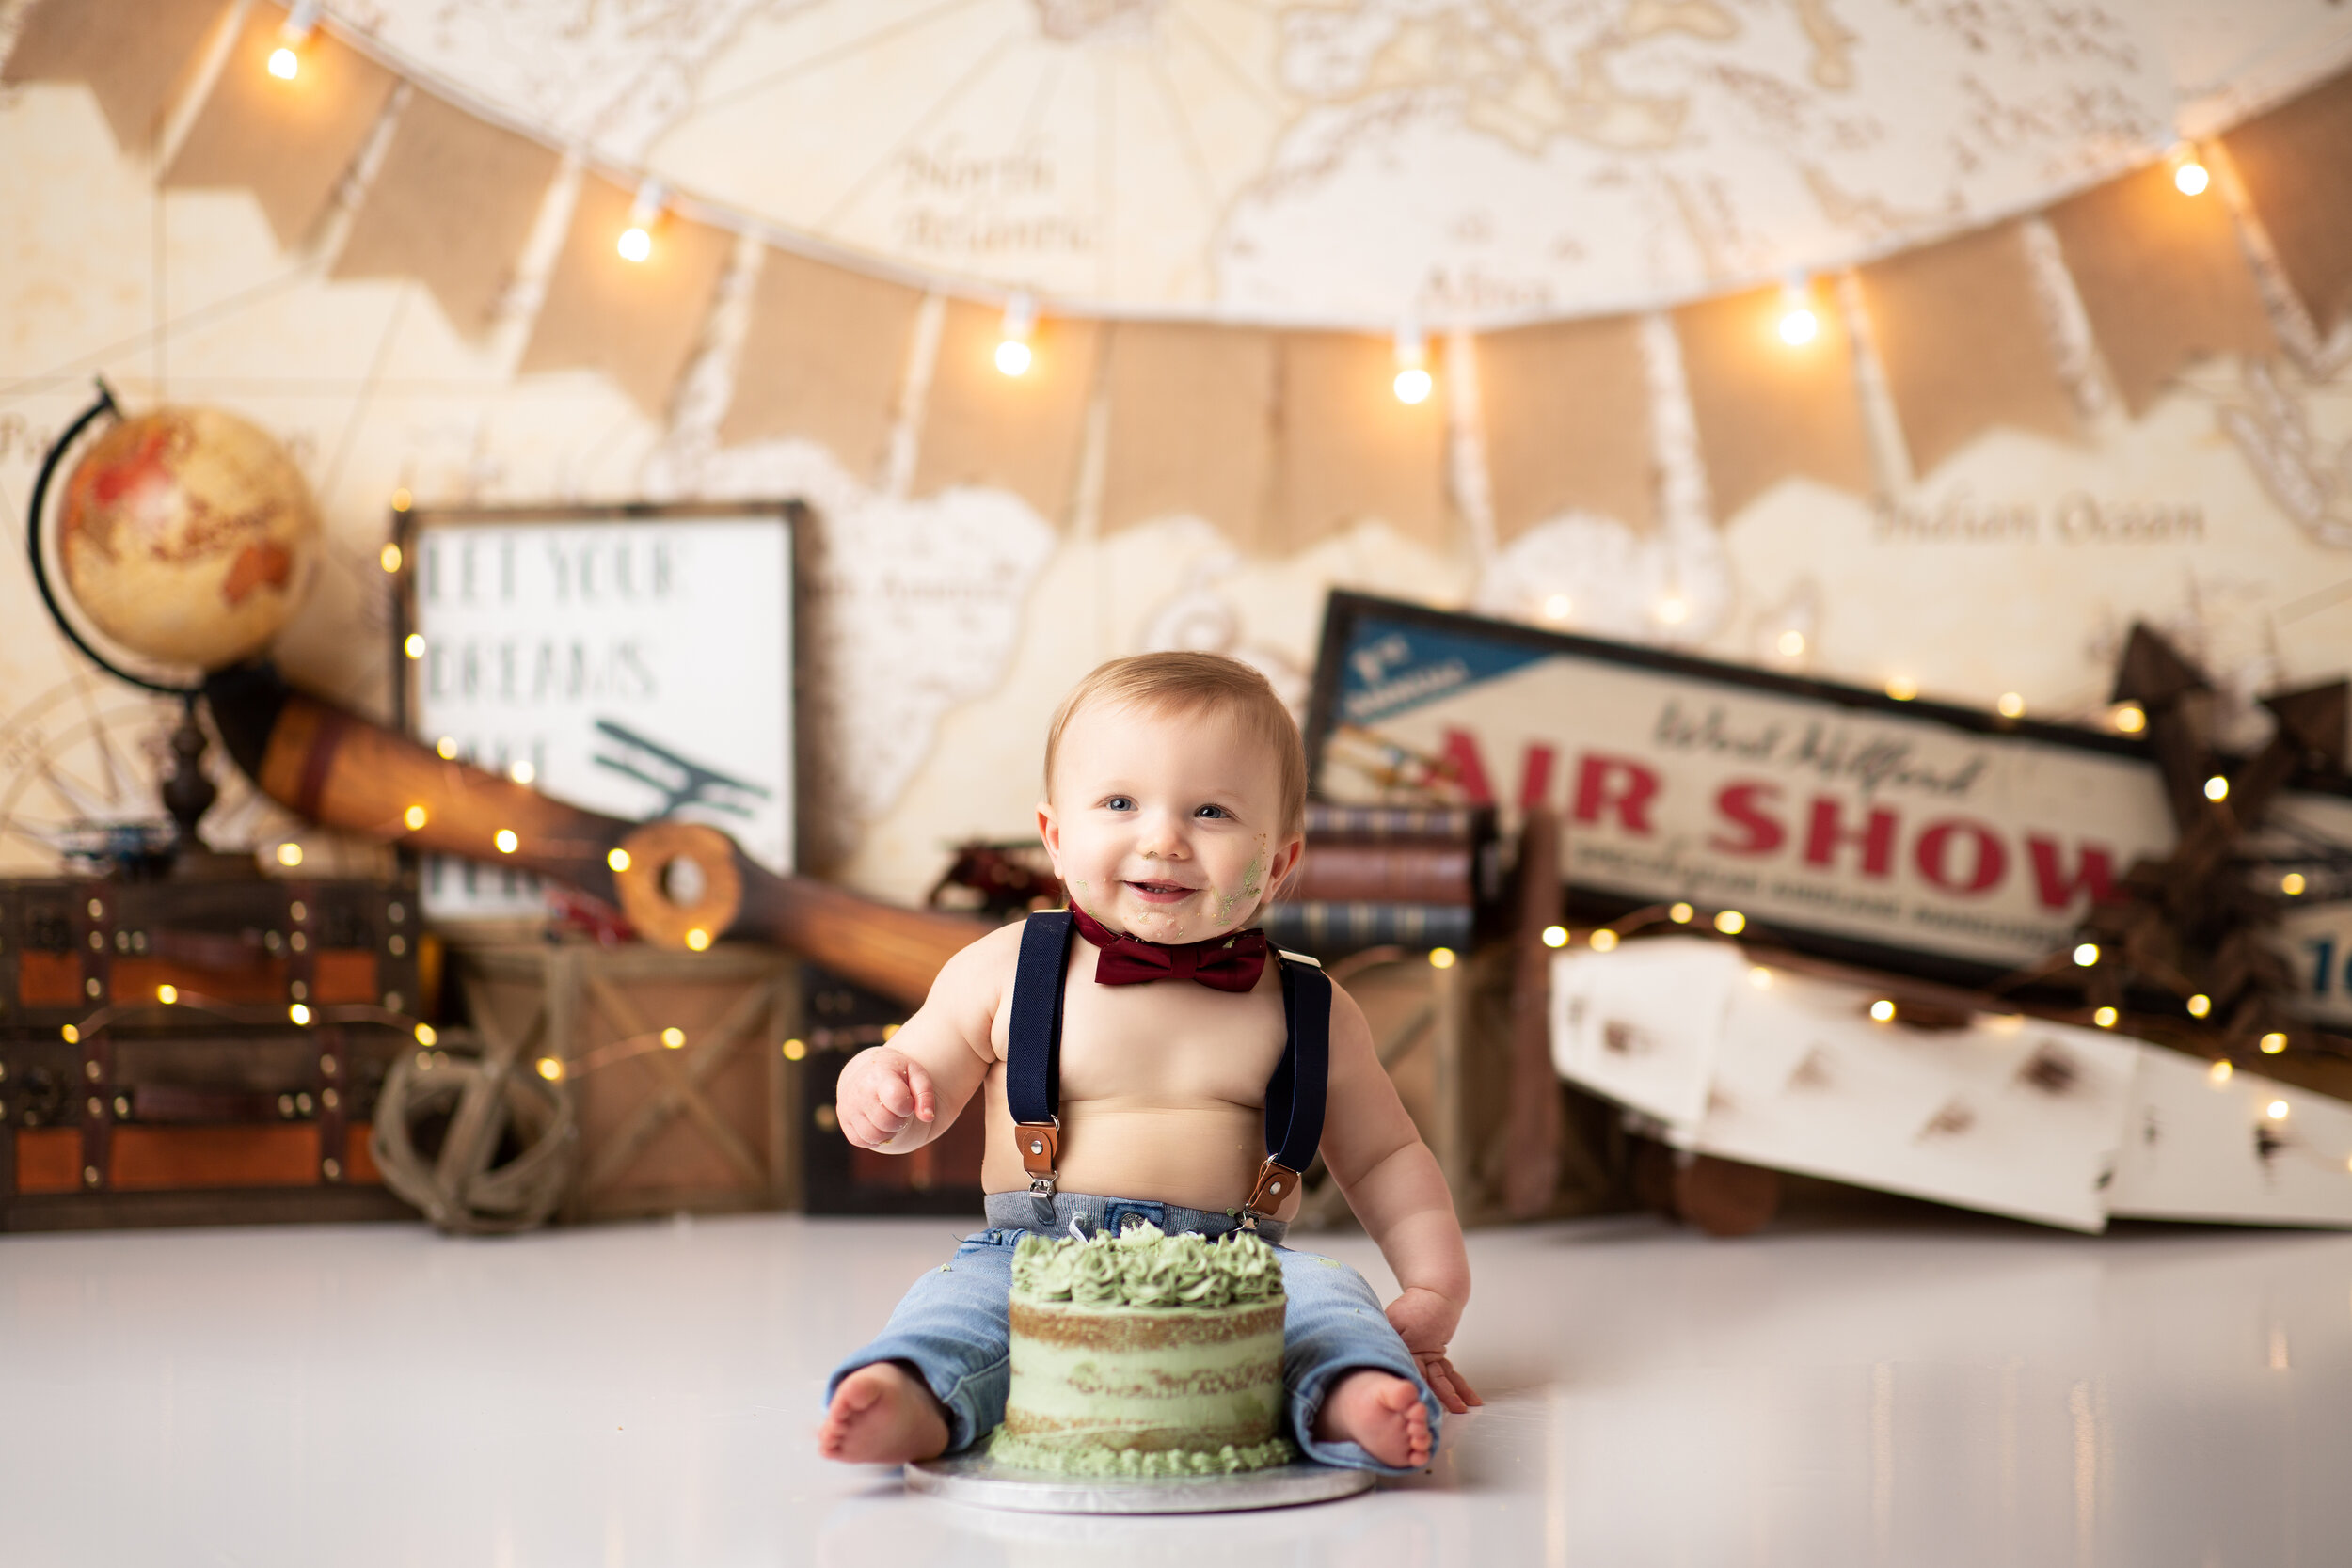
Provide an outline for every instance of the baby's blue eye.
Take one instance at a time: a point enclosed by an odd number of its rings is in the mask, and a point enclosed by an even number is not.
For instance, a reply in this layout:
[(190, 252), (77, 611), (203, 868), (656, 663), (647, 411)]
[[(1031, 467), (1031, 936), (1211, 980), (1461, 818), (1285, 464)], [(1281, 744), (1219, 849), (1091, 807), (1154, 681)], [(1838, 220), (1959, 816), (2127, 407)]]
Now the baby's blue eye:
[(1135, 809), (1135, 803), (1131, 798), (1123, 796), (1112, 796), (1104, 801), (1104, 808), (1116, 811), (1128, 811)]
[(1203, 805), (1198, 809), (1195, 816), (1215, 818), (1226, 818), (1232, 815), (1223, 807), (1216, 805)]

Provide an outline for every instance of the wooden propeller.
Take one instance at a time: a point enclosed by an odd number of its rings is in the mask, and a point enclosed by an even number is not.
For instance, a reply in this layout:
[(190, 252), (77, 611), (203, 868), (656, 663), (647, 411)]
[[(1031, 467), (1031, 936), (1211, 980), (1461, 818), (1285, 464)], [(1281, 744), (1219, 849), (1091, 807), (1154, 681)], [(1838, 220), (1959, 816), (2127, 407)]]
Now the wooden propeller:
[(206, 681), (206, 697), (227, 749), (261, 789), (305, 818), (359, 836), (529, 870), (619, 906), (644, 938), (660, 946), (698, 949), (723, 938), (769, 942), (803, 954), (850, 981), (911, 1006), (919, 1006), (946, 959), (993, 927), (969, 917), (884, 904), (805, 877), (777, 875), (747, 859), (725, 833), (706, 825), (677, 821), (633, 823), (578, 808), (471, 765), (453, 760), (354, 713), (290, 687), (265, 663), (219, 672)]

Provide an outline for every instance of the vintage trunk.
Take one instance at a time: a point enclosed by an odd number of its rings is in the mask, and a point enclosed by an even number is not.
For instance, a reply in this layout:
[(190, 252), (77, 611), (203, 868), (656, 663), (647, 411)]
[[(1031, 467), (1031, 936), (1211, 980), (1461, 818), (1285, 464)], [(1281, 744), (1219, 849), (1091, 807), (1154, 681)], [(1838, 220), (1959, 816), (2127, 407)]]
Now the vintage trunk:
[(681, 1212), (710, 1212), (784, 1208), (799, 1201), (797, 1140), (783, 1048), (799, 1013), (798, 963), (773, 949), (730, 943), (700, 954), (631, 944), (608, 949), (584, 942), (476, 942), (453, 938), (452, 966), (471, 1021), (487, 1047), (508, 1044), (527, 1057), (554, 1064), (576, 1099), (581, 1140), (580, 1162), (559, 1214), (566, 1221), (588, 1221)]
[(943, 1214), (967, 1218), (977, 1226), (982, 1210), (981, 1171), (986, 1134), (977, 1098), (940, 1139), (910, 1153), (897, 1156), (853, 1148), (841, 1134), (834, 1105), (834, 1088), (843, 1067), (858, 1051), (888, 1039), (906, 1014), (905, 1007), (811, 965), (803, 971), (807, 1009), (798, 1044), (806, 1053), (796, 1056), (804, 1136), (804, 1203), (808, 1212), (834, 1214)]

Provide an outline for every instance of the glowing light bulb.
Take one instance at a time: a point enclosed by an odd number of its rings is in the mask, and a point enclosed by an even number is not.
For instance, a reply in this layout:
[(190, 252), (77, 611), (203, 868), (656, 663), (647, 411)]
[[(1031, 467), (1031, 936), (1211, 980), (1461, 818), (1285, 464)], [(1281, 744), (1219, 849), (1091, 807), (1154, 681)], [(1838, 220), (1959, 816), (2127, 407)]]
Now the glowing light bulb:
[(2111, 1028), (2115, 1026), (2120, 1017), (2117, 1007), (2109, 1006), (2103, 1006), (2094, 1010), (2092, 1021), (2098, 1028)]
[(1791, 658), (1801, 657), (1806, 650), (1806, 639), (1801, 631), (1790, 629), (1780, 633), (1775, 645), (1783, 656)]
[(72, 1024), (62, 1025), (60, 1032), (62, 1039), (68, 1044), (74, 1044), (79, 1042), (81, 1037), (78, 1028)]
[(501, 853), (512, 854), (518, 848), (519, 839), (512, 829), (500, 829), (494, 836), (494, 843)]
[(1891, 1021), (1895, 1018), (1897, 1010), (1895, 1003), (1887, 999), (1878, 999), (1871, 1004), (1868, 1010), (1869, 1016), (1873, 1021), (1883, 1023)]
[(2298, 896), (2306, 891), (2307, 883), (2304, 875), (2298, 872), (2291, 872), (2283, 876), (2280, 882), (2281, 892), (2288, 896)]
[(1670, 595), (1660, 602), (1657, 611), (1660, 621), (1669, 625), (1678, 625), (1687, 619), (1689, 612), (1688, 602), (1678, 595)]
[(2219, 774), (2207, 778), (2203, 785), (2203, 794), (2207, 800), (2217, 802), (2225, 800), (2229, 793), (2230, 787), (2228, 780)]
[(2203, 1019), (2210, 1014), (2213, 1005), (2210, 996), (2203, 993), (2197, 993), (2190, 996), (2185, 1003), (2186, 1009), (2193, 1018)]
[(1569, 939), (1569, 934), (1565, 927), (1553, 925), (1544, 928), (1541, 934), (1541, 939), (1545, 946), (1556, 949), (1565, 946)]
[(2193, 197), (2201, 195), (2207, 189), (2210, 182), (2209, 171), (2193, 155), (2181, 161), (2174, 169), (2173, 182), (2177, 190), (2184, 195)]
[(157, 986), (156, 994), (158, 1002), (167, 1006), (176, 1005), (179, 994), (176, 988), (168, 983)]
[(2262, 1036), (2259, 1042), (2259, 1048), (2264, 1054), (2280, 1054), (2288, 1048), (2288, 1037), (2283, 1032), (2272, 1031)]
[(458, 748), (454, 737), (443, 736), (436, 741), (436, 753), (444, 760), (454, 760), (457, 755)]
[(303, 862), (303, 848), (297, 842), (284, 842), (277, 847), (275, 856), (279, 864), (288, 868), (298, 867)]
[(649, 259), (652, 249), (651, 231), (660, 219), (666, 198), (666, 188), (660, 180), (648, 179), (641, 183), (633, 198), (626, 228), (616, 242), (617, 252), (624, 260), (640, 264)]
[(1770, 970), (1759, 966), (1751, 968), (1748, 974), (1749, 983), (1755, 988), (1760, 990), (1769, 989), (1772, 983), (1772, 974)]
[(267, 60), (267, 71), (273, 77), (285, 81), (293, 81), (299, 73), (299, 61), (297, 54), (292, 46), (280, 45), (272, 52)]
[(2073, 952), (2073, 961), (2079, 967), (2091, 967), (2096, 965), (2100, 958), (2100, 950), (2096, 944), (2091, 942), (2084, 942), (2075, 946)]
[(1746, 917), (1740, 911), (1727, 910), (1719, 912), (1715, 917), (1713, 924), (1720, 932), (1728, 935), (1739, 935), (1744, 928)]
[(1034, 300), (1025, 293), (1017, 293), (1008, 300), (1001, 324), (1001, 340), (994, 353), (994, 362), (1000, 372), (1009, 377), (1017, 377), (1026, 372), (1034, 363), (1030, 341), (1034, 334), (1037, 317)]
[(1553, 594), (1547, 598), (1544, 605), (1544, 612), (1547, 618), (1555, 622), (1565, 622), (1572, 612), (1573, 603), (1569, 595), (1563, 594)]
[(1431, 949), (1427, 958), (1433, 969), (1447, 970), (1454, 966), (1457, 960), (1457, 956), (1453, 949), (1442, 947)]
[(1907, 675), (1897, 675), (1888, 680), (1884, 689), (1887, 695), (1897, 701), (1908, 702), (1916, 698), (1919, 689), (1916, 680)]
[(700, 952), (708, 949), (712, 942), (710, 931), (701, 927), (694, 927), (686, 932), (685, 941), (690, 950)]
[(1025, 373), (1033, 364), (1033, 352), (1027, 343), (1011, 340), (999, 342), (994, 352), (994, 362), (1000, 372), (1009, 377), (1017, 377)]
[(797, 1061), (804, 1059), (809, 1052), (804, 1040), (794, 1037), (783, 1041), (782, 1053), (787, 1060)]
[(616, 847), (608, 853), (607, 862), (610, 868), (616, 873), (628, 871), (632, 863), (631, 857), (626, 849)]
[(288, 1015), (291, 1022), (297, 1026), (307, 1026), (311, 1021), (311, 1012), (304, 1004), (296, 1003), (289, 1006)]
[(404, 824), (411, 832), (420, 831), (427, 824), (428, 813), (422, 805), (413, 804), (406, 808), (403, 816)]
[(412, 632), (404, 639), (403, 649), (405, 656), (411, 660), (420, 660), (424, 657), (427, 647), (426, 641), (421, 633)]
[(2209, 1081), (2216, 1085), (2226, 1084), (2233, 1075), (2233, 1065), (2228, 1059), (2219, 1059), (2213, 1062), (2208, 1070)]
[(1610, 952), (1619, 943), (1619, 936), (1613, 929), (1603, 927), (1595, 931), (1590, 940), (1592, 947), (1597, 952)]
[(528, 785), (532, 783), (535, 777), (535, 768), (527, 760), (518, 760), (512, 765), (509, 770), (510, 776), (516, 784)]
[(1426, 344), (1418, 325), (1408, 318), (1397, 327), (1393, 341), (1394, 362), (1398, 369), (1392, 382), (1393, 394), (1406, 404), (1418, 404), (1428, 399), (1435, 384), (1426, 368)]
[(560, 1060), (551, 1056), (540, 1058), (536, 1064), (536, 1069), (540, 1076), (550, 1083), (561, 1082), (564, 1076), (564, 1064)]
[(1668, 912), (1670, 920), (1677, 924), (1688, 924), (1693, 919), (1695, 911), (1692, 905), (1687, 902), (1678, 901), (1670, 907)]
[(1819, 332), (1819, 319), (1815, 312), (1807, 307), (1801, 306), (1784, 312), (1778, 324), (1779, 336), (1785, 343), (1792, 347), (1804, 346), (1814, 341)]
[(429, 1049), (437, 1043), (437, 1033), (431, 1025), (420, 1022), (416, 1025), (413, 1032), (415, 1038), (419, 1045)]
[(1435, 382), (1427, 370), (1417, 366), (1405, 369), (1397, 372), (1392, 384), (1393, 394), (1406, 404), (1419, 404), (1430, 397)]
[(2025, 703), (2021, 694), (2014, 692), (2007, 692), (2000, 697), (1996, 705), (1997, 711), (2004, 717), (2014, 719), (2021, 717), (2025, 711)]
[(382, 570), (388, 574), (397, 574), (401, 568), (403, 562), (403, 553), (397, 543), (387, 543), (379, 552), (379, 562)]
[(660, 1034), (660, 1041), (665, 1048), (674, 1050), (682, 1048), (686, 1042), (683, 1031), (676, 1027), (664, 1027)]
[(391, 504), (394, 511), (405, 513), (410, 509), (412, 502), (411, 492), (405, 487), (394, 489), (391, 499)]
[(633, 263), (642, 263), (649, 259), (652, 247), (651, 236), (644, 227), (633, 223), (619, 235), (615, 248), (621, 258)]
[(2281, 1121), (2287, 1118), (2290, 1113), (2290, 1105), (2282, 1100), (2273, 1100), (2266, 1107), (2266, 1115), (2270, 1120)]
[(2137, 705), (2125, 704), (2118, 706), (2112, 713), (2111, 720), (2114, 726), (2121, 734), (2135, 735), (2141, 733), (2146, 728), (2146, 712)]

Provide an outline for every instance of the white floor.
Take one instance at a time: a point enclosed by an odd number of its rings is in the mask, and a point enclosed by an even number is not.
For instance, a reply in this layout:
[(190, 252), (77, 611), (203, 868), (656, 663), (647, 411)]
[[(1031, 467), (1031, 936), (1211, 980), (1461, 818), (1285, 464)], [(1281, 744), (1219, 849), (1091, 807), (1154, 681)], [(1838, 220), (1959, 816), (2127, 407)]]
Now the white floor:
[[(1354, 1500), (1266, 1514), (1113, 1521), (997, 1514), (905, 1496), (893, 1472), (822, 1465), (808, 1442), (823, 1374), (950, 1245), (950, 1221), (702, 1220), (457, 1243), (414, 1227), (0, 1237), (0, 1561), (16, 1568), (90, 1564), (317, 1565), (1004, 1564), (1006, 1568), (1193, 1568), (1228, 1560), (1287, 1564), (1803, 1565), (2086, 1564), (2249, 1568), (2352, 1562), (2352, 1236), (2145, 1227), (2096, 1240), (1901, 1208), (1790, 1224), (1749, 1242), (1713, 1243), (1638, 1218), (1481, 1233), (1472, 1241), (1479, 1292), (1456, 1352), (1493, 1403), (1450, 1429), (1435, 1474)], [(1325, 1245), (1385, 1283), (1365, 1243), (1349, 1237)]]

